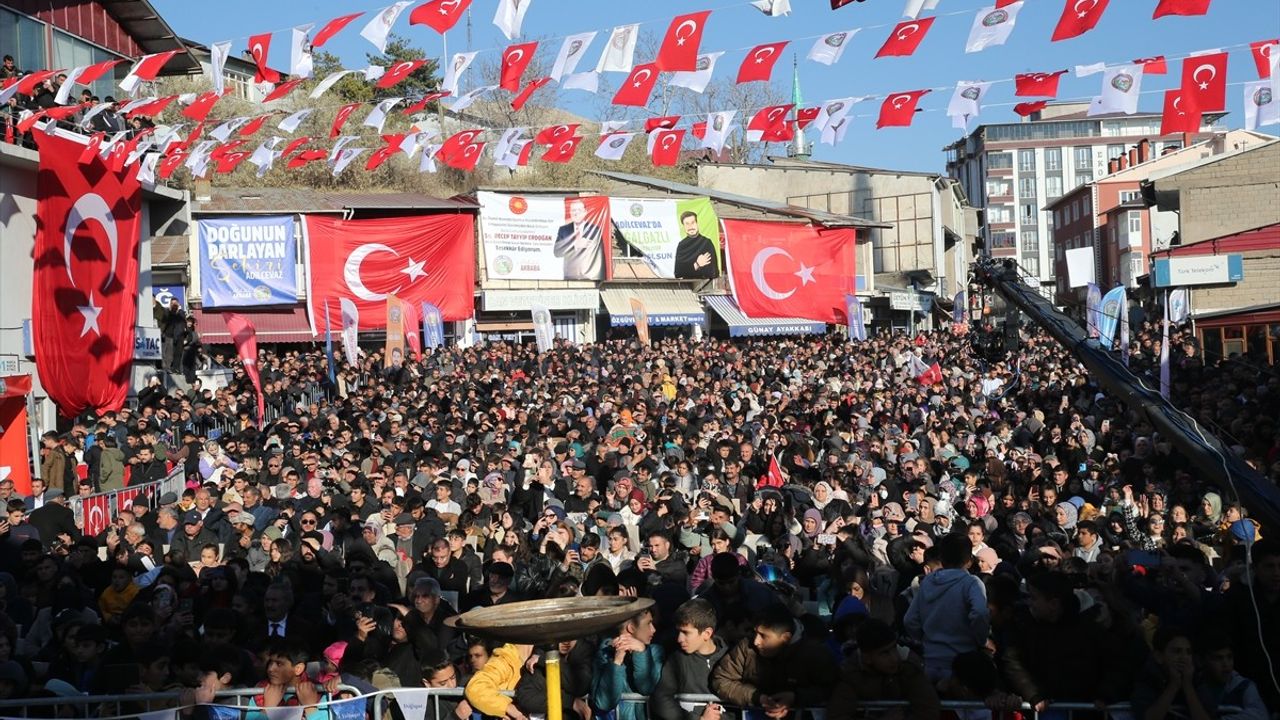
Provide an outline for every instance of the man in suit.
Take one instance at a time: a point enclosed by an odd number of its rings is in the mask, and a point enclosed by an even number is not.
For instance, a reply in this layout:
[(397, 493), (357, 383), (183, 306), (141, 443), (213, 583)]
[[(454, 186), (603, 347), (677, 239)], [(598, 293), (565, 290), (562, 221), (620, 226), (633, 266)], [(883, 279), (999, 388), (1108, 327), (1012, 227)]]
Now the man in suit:
[(257, 647), (262, 647), (277, 638), (283, 638), (288, 645), (307, 648), (311, 652), (318, 650), (323, 640), (318, 628), (294, 613), (294, 598), (292, 590), (287, 583), (274, 583), (268, 587), (263, 597), (263, 606), (264, 620), (256, 630)]
[(76, 525), (73, 510), (67, 506), (65, 496), (59, 488), (51, 488), (44, 492), (44, 504), (29, 514), (28, 521), (38, 532), (47, 549), (54, 540), (61, 540), (68, 545), (80, 537), (80, 532)]
[(580, 197), (568, 200), (568, 211), (570, 222), (559, 228), (553, 250), (554, 256), (564, 259), (563, 279), (580, 279), (599, 280), (604, 279), (603, 231), (599, 224), (588, 221), (585, 203)]
[(105, 99), (106, 108), (94, 116), (90, 121), (90, 129), (95, 132), (105, 132), (109, 136), (119, 132), (123, 132), (126, 128), (125, 123), (117, 111), (116, 99), (108, 95)]
[(47, 482), (42, 478), (31, 478), (31, 485), (32, 494), (23, 498), (27, 511), (30, 512), (43, 506), (46, 501)]
[(674, 277), (681, 279), (713, 279), (719, 277), (719, 269), (717, 259), (717, 249), (710, 239), (701, 234), (696, 213), (692, 211), (687, 211), (681, 214), (680, 221), (685, 234), (677, 246), (674, 268)]

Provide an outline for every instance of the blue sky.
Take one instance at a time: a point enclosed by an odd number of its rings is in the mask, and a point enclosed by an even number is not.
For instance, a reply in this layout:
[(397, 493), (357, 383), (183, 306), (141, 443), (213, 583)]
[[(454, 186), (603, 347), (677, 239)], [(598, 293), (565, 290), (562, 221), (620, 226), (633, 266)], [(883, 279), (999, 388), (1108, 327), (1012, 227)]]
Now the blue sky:
[[(610, 27), (641, 21), (643, 30), (661, 37), (673, 15), (712, 8), (701, 51), (727, 50), (717, 66), (717, 76), (732, 76), (749, 46), (792, 39), (772, 78), (790, 96), (792, 51), (800, 55), (800, 80), (806, 105), (833, 98), (952, 86), (960, 80), (981, 81), (1007, 79), (1020, 72), (1049, 71), (1102, 61), (1112, 64), (1152, 55), (1181, 56), (1198, 50), (1242, 46), (1231, 51), (1228, 73), (1228, 125), (1238, 127), (1242, 122), (1240, 83), (1257, 79), (1247, 43), (1280, 36), (1280, 4), (1270, 0), (1214, 0), (1207, 16), (1150, 18), (1158, 0), (1112, 0), (1098, 27), (1083, 36), (1053, 44), (1048, 40), (1063, 8), (1063, 0), (1027, 0), (1007, 44), (969, 55), (962, 50), (975, 13), (992, 0), (940, 0), (930, 32), (913, 57), (872, 59), (900, 15), (905, 0), (869, 0), (832, 11), (827, 0), (792, 0), (793, 12), (788, 17), (768, 18), (745, 2), (716, 1), (531, 0), (521, 37), (535, 39), (601, 29), (583, 67), (597, 57)], [(960, 136), (943, 112), (952, 93), (940, 89), (923, 98), (912, 128), (874, 129), (880, 99), (861, 104), (843, 143), (836, 147), (816, 145), (814, 157), (821, 160), (910, 170), (943, 171), (945, 160), (942, 148)], [(236, 38), (233, 52), (244, 50), (247, 35), (312, 22), (320, 24), (337, 15), (384, 7), (388, 0), (337, 2), (152, 0), (158, 10), (178, 34), (206, 43)], [(491, 21), (497, 0), (475, 0), (472, 5), (470, 47), (462, 23), (449, 34), (449, 51), (500, 49), (509, 43)], [(861, 27), (838, 64), (828, 67), (803, 59), (816, 35)], [(347, 68), (363, 67), (371, 45), (359, 35), (362, 17), (323, 48), (339, 55)], [(988, 92), (980, 122), (1016, 121), (1012, 83), (999, 83)], [(1143, 110), (1160, 111), (1162, 92), (1179, 84), (1181, 61), (1171, 61), (1168, 76), (1148, 76), (1143, 83)], [(444, 53), (441, 37), (426, 26), (408, 26), (408, 9), (393, 28), (435, 57)], [(1069, 75), (1062, 78), (1059, 97), (1084, 99), (1099, 92), (1100, 76), (1079, 78)], [(287, 67), (288, 32), (275, 35), (270, 60), (275, 67)], [(561, 42), (548, 39), (538, 50), (553, 58)], [(572, 92), (561, 96), (565, 109), (581, 113)], [(637, 63), (650, 60), (637, 52)]]

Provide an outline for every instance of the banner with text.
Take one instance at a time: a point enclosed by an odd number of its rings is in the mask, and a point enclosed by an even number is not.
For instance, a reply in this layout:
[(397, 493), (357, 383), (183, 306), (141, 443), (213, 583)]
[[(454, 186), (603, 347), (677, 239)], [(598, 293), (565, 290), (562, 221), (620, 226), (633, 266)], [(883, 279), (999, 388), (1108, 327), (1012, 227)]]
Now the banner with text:
[(721, 262), (719, 222), (709, 198), (663, 199), (610, 198), (610, 210), (615, 228), (623, 240), (643, 254), (646, 262), (659, 277), (671, 279), (714, 279), (721, 275)]
[(197, 224), (200, 259), (200, 287), (203, 307), (242, 307), (292, 304), (298, 301), (296, 265), (297, 254), (293, 216), (266, 216), (262, 217), (239, 217), (199, 220)]
[(527, 196), (480, 192), (478, 196), (481, 209), (482, 234), (486, 271), (490, 279), (589, 280), (608, 279), (611, 260), (610, 243), (606, 231), (610, 226), (608, 197)]

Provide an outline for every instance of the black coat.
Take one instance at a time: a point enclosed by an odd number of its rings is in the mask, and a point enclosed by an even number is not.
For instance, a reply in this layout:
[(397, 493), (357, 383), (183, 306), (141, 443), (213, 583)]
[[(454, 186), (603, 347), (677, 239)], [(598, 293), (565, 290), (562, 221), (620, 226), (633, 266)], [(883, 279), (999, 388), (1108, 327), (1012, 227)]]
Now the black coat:
[(47, 549), (51, 542), (57, 539), (59, 534), (66, 534), (74, 541), (82, 535), (75, 524), (74, 513), (71, 508), (57, 502), (46, 501), (44, 505), (29, 514), (28, 519), (29, 524), (36, 528), (43, 543)]

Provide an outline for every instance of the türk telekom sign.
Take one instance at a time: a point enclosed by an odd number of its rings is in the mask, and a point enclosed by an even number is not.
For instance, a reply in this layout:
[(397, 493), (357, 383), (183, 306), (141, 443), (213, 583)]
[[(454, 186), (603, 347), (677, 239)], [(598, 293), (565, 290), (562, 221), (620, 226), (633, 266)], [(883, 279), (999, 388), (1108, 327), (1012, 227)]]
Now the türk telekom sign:
[(1242, 255), (1237, 254), (1161, 258), (1154, 260), (1152, 271), (1155, 287), (1176, 287), (1227, 284), (1242, 281), (1244, 277)]

